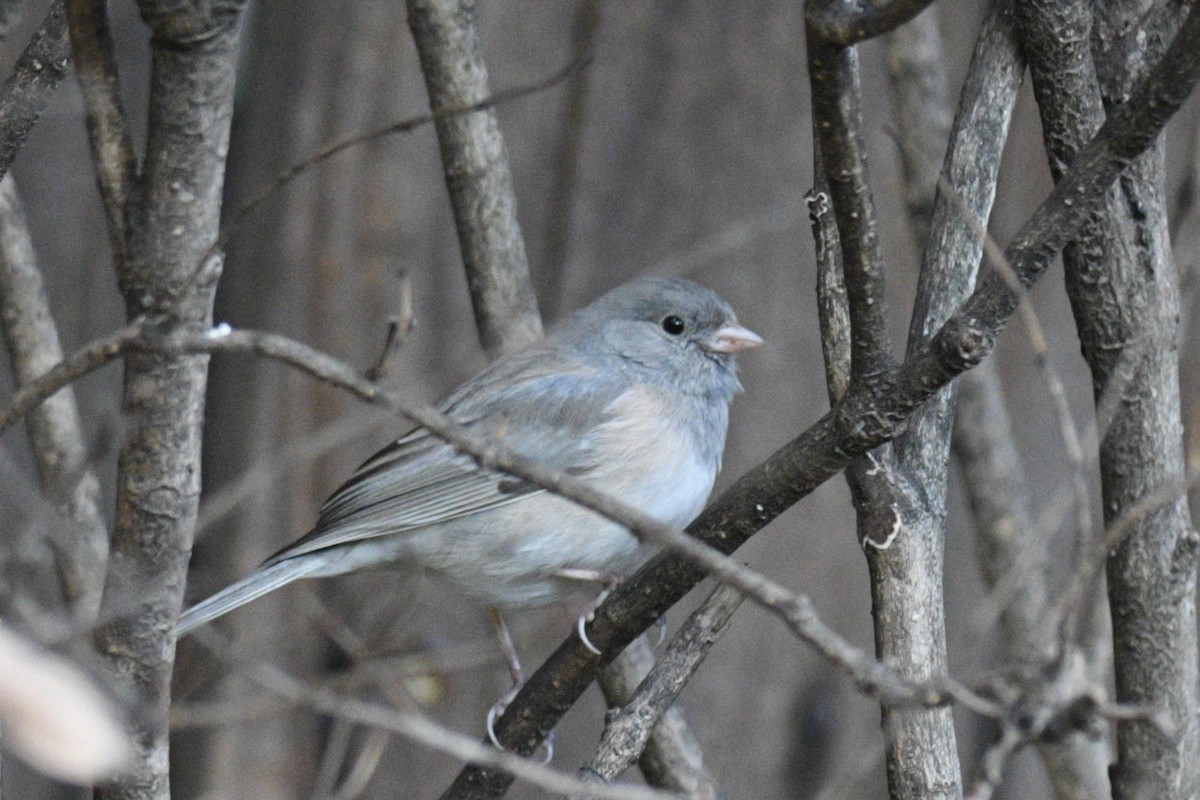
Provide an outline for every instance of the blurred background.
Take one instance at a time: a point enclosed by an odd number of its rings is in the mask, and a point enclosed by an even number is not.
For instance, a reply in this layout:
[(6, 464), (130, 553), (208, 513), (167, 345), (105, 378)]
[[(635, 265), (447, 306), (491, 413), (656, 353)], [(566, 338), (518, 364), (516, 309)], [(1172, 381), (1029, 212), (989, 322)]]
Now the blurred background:
[[(478, 25), (495, 91), (542, 80), (585, 52), (593, 54), (587, 68), (552, 88), (500, 107), (538, 299), (548, 324), (622, 281), (646, 273), (687, 275), (720, 292), (767, 344), (741, 359), (745, 394), (736, 401), (720, 490), (828, 410), (815, 311), (815, 267), (804, 195), (813, 182), (802, 4), (775, 0), (711, 3), (696, 0), (479, 0)], [(372, 700), (420, 705), (434, 720), (481, 737), (485, 713), (509, 682), (483, 611), (429, 578), (380, 572), (288, 588), (233, 614), (219, 626), (229, 643), (182, 642), (177, 661), (173, 779), (176, 798), (321, 798), (357, 763), (365, 798), (437, 797), (460, 768), (453, 759), (398, 738), (369, 734), (277, 697), (252, 679), (249, 665), (262, 661)], [(233, 325), (285, 333), (366, 369), (376, 361), (407, 277), (416, 321), (387, 380), (406, 397), (433, 402), (485, 364), (475, 331), (433, 129), (429, 126), (354, 148), (305, 173), (253, 211), (231, 235), (216, 317)], [(213, 363), (206, 429), (202, 517), (187, 592), (193, 602), (240, 576), (310, 527), (320, 502), (356, 465), (409, 426), (274, 363), (219, 356)], [(428, 104), (402, 2), (259, 0), (248, 15), (226, 190), (228, 215), (289, 167), (341, 138), (426, 112)], [(728, 798), (886, 797), (878, 707), (764, 612), (746, 603), (680, 701)], [(66, 80), (14, 166), (67, 350), (119, 325), (123, 319), (87, 149), (78, 90)], [(873, 651), (867, 576), (845, 483), (838, 477), (759, 534), (738, 556), (780, 583), (811, 596), (824, 619), (857, 645)], [(920, 253), (906, 222), (882, 44), (861, 47), (867, 133), (897, 341), (904, 339)], [(1040, 502), (1052, 497), (1066, 477), (1064, 448), (1024, 331), (1014, 322), (996, 354), (1030, 480)], [(946, 582), (951, 667), (969, 682), (1000, 656), (993, 618), (985, 612), (971, 522), (952, 483)], [(1050, 189), (1036, 110), (1026, 87), (1015, 116), (990, 232), (1004, 244)], [(1079, 425), (1091, 419), (1090, 384), (1078, 351), (1059, 269), (1044, 277), (1033, 294)], [(119, 369), (112, 367), (81, 382), (79, 399), (108, 492), (119, 431)], [(116, 0), (111, 11), (128, 108), (144, 131), (148, 35), (131, 0)], [(957, 96), (984, 3), (938, 3), (951, 96)], [(594, 689), (560, 725), (554, 764), (573, 771), (597, 743), (605, 707)], [(33, 526), (25, 501), (37, 488), (20, 433), (3, 440), (3, 526)], [(574, 609), (554, 609), (512, 619), (518, 646), (531, 669), (571, 631)], [(1195, 97), (1168, 128), (1172, 199), (1194, 172), (1198, 105)], [(1041, 765), (1027, 752), (1014, 761), (1002, 797), (1047, 797)], [(959, 709), (959, 745), (968, 770), (990, 734), (986, 723)], [(77, 797), (6, 764), (10, 797)], [(5, 47), (11, 64), (49, 3), (37, 1)], [(1185, 346), (1185, 407), (1196, 406), (1196, 347)], [(1194, 231), (1184, 230), (1179, 267), (1195, 271)], [(1196, 305), (1195, 280), (1183, 281), (1185, 313)], [(695, 592), (670, 618), (677, 623), (700, 596)], [(510, 797), (545, 796), (519, 784)]]

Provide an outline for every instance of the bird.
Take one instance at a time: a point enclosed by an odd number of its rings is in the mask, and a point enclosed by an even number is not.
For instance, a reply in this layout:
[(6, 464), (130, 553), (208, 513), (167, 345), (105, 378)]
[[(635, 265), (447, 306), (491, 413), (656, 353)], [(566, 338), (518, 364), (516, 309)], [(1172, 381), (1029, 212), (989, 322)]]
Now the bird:
[[(438, 403), (438, 409), (474, 434), (574, 476), (673, 527), (684, 528), (704, 507), (720, 470), (732, 399), (742, 388), (737, 375), (736, 353), (763, 344), (762, 338), (739, 323), (730, 305), (709, 289), (681, 277), (642, 277), (617, 287), (576, 312), (542, 341), (497, 359)], [(438, 575), (491, 610), (516, 683), (524, 678), (500, 613), (560, 602), (582, 582), (609, 588), (650, 554), (625, 527), (531, 483), (486, 468), (419, 427), (393, 441), (362, 464), (320, 507), (313, 530), (267, 559), (258, 571), (183, 612), (176, 629), (179, 637), (263, 595), (299, 579), (333, 576), (394, 563)], [(578, 631), (590, 647), (581, 615)]]

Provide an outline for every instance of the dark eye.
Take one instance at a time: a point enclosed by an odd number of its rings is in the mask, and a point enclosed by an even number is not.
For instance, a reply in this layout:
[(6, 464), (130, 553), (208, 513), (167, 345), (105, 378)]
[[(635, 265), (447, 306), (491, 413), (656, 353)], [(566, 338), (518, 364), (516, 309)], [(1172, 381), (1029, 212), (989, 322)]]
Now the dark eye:
[(662, 329), (667, 333), (671, 335), (680, 335), (685, 329), (685, 323), (683, 319), (676, 315), (668, 315), (661, 322)]

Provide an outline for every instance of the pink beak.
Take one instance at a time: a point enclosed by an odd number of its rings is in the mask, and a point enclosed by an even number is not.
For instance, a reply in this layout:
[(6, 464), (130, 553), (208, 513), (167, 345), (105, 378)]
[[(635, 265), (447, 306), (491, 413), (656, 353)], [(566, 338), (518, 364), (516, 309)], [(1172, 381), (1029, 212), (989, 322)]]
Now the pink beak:
[(743, 350), (761, 346), (764, 341), (761, 337), (748, 329), (733, 323), (721, 327), (707, 344), (707, 349), (713, 352), (728, 353), (732, 354)]

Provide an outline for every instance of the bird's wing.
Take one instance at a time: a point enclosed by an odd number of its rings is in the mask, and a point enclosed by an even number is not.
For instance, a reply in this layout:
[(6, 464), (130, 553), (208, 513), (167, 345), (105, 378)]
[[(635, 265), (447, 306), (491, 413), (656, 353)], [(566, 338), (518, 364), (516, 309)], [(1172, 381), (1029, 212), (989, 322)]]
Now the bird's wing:
[[(267, 560), (267, 564), (346, 543), (408, 531), (470, 515), (526, 499), (543, 491), (513, 477), (479, 468), (473, 458), (463, 455), (420, 427), (373, 455), (324, 503), (313, 531)], [(584, 476), (597, 465), (591, 433), (609, 418), (608, 407), (626, 388), (621, 381), (563, 354), (543, 349), (500, 361), (467, 383), (443, 402), (439, 408), (476, 435), (490, 439), (549, 466)]]

